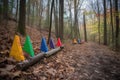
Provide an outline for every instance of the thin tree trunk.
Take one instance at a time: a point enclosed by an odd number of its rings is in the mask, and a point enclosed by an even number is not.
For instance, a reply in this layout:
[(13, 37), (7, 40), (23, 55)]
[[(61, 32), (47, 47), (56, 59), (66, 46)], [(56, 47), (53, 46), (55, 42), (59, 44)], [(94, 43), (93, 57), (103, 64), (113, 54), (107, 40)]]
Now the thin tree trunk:
[(114, 34), (113, 21), (113, 16), (112, 9), (113, 5), (112, 7), (112, 1), (110, 0), (110, 18), (111, 22), (109, 23), (111, 23), (112, 33), (112, 44), (114, 44)]
[(104, 45), (107, 45), (107, 31), (106, 18), (106, 0), (103, 0), (104, 12)]
[(100, 15), (99, 4), (98, 0), (97, 1), (98, 12), (97, 10), (98, 14), (98, 28), (99, 40), (99, 45), (100, 43)]
[(3, 13), (4, 19), (8, 19), (8, 0), (3, 0)]
[(116, 28), (116, 37), (115, 35), (116, 39), (116, 45), (115, 43), (116, 47), (116, 50), (118, 50), (119, 46), (119, 17), (118, 12), (119, 14), (118, 9), (118, 0), (115, 0), (115, 9), (116, 15), (115, 16)]
[(41, 25), (42, 17), (43, 9), (43, 5), (42, 4), (43, 0), (40, 0), (40, 4), (39, 11), (39, 17), (40, 15), (39, 20), (39, 28), (41, 32)]
[(84, 23), (83, 21), (84, 25), (84, 36), (86, 43), (87, 41), (87, 36), (86, 25), (85, 14), (84, 12), (83, 17), (83, 19)]
[(46, 20), (46, 25), (47, 23), (46, 27), (49, 27), (50, 23), (49, 25), (50, 21), (50, 1), (52, 0), (48, 0), (47, 7), (47, 13), (46, 17), (47, 15)]
[(28, 0), (28, 4), (27, 13), (28, 17), (27, 15), (27, 25), (30, 26), (30, 0)]
[(20, 7), (19, 11), (20, 15), (19, 13), (19, 18), (18, 29), (17, 29), (20, 34), (24, 36), (26, 33), (25, 29), (25, 25), (26, 15), (25, 17), (26, 13), (26, 0), (20, 0)]
[(54, 0), (52, 0), (51, 10), (50, 17), (50, 22), (49, 33), (47, 45), (48, 43), (49, 45), (51, 34), (52, 22), (52, 14), (54, 6)]
[(73, 38), (73, 30), (72, 19), (72, 15), (71, 6), (69, 10), (70, 14), (70, 20), (71, 32), (71, 38)]
[(63, 28), (64, 24), (63, 20), (64, 8), (64, 0), (59, 0), (59, 36), (61, 39), (62, 41), (63, 39), (63, 32), (64, 32)]
[(33, 10), (32, 14), (33, 12), (32, 17), (32, 26), (34, 26), (34, 21), (35, 23), (34, 19), (35, 21), (35, 4), (33, 3), (32, 7), (33, 5)]
[(18, 8), (19, 4), (18, 6), (19, 2), (18, 0), (17, 0), (16, 11), (16, 19), (18, 22)]
[(57, 8), (58, 4), (57, 0), (56, 1), (56, 6), (54, 6), (54, 15), (55, 25), (55, 29), (56, 37), (58, 38), (59, 31), (58, 28), (58, 18), (57, 14), (58, 14)]
[(73, 36), (73, 32), (72, 19), (72, 13), (71, 9), (72, 5), (71, 6), (72, 2), (69, 0), (68, 1), (69, 10), (70, 18), (69, 17), (71, 31), (70, 33), (71, 37), (70, 37), (72, 40)]
[(11, 5), (10, 11), (11, 16), (13, 12), (14, 3), (14, 0), (11, 0), (11, 4), (10, 7)]
[(78, 39), (76, 38), (78, 38), (77, 29), (77, 5), (76, 7), (77, 3), (77, 0), (74, 0), (74, 38)]

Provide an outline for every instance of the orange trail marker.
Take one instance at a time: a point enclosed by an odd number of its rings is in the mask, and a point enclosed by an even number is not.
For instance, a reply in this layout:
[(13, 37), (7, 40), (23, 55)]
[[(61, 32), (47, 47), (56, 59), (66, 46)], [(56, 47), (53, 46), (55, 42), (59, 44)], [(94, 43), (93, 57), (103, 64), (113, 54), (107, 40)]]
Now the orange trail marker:
[(62, 45), (60, 38), (58, 38), (58, 40), (56, 46), (61, 47)]
[(77, 44), (77, 40), (75, 39), (73, 39), (73, 44)]
[(25, 58), (23, 54), (22, 48), (20, 43), (20, 39), (18, 35), (15, 35), (15, 36), (12, 47), (10, 53), (10, 57), (12, 57), (18, 61), (26, 60), (25, 59)]

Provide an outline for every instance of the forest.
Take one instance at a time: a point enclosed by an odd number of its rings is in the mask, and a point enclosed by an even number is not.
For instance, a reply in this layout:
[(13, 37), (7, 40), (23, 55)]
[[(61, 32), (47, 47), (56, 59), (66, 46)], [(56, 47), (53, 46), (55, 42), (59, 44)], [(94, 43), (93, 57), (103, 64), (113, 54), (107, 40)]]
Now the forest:
[(119, 73), (120, 67), (120, 0), (0, 0), (0, 80), (120, 80), (120, 71)]

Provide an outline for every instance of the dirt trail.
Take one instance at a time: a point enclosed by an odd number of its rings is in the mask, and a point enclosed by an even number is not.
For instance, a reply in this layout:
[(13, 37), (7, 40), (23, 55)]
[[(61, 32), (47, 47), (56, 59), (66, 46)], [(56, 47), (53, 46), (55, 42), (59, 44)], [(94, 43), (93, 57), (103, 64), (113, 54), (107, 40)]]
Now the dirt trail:
[(20, 76), (25, 79), (34, 80), (120, 80), (120, 56), (115, 53), (116, 52), (110, 51), (107, 47), (103, 46), (100, 46), (94, 43), (85, 43), (83, 44), (65, 44), (65, 48), (64, 50), (60, 52), (55, 55), (54, 55), (49, 58), (43, 60), (39, 63), (35, 65), (26, 71), (21, 73), (23, 74)]

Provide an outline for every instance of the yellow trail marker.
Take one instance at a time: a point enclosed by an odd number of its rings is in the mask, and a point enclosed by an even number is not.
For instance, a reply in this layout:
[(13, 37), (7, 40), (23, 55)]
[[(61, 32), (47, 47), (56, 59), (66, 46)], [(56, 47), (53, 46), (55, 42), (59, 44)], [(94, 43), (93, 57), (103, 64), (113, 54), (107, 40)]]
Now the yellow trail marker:
[(73, 44), (77, 44), (77, 40), (75, 39), (73, 39)]
[(20, 39), (18, 35), (15, 35), (15, 36), (12, 47), (10, 53), (10, 57), (12, 57), (18, 61), (26, 60), (25, 59), (25, 58), (23, 54), (22, 48), (20, 43)]

